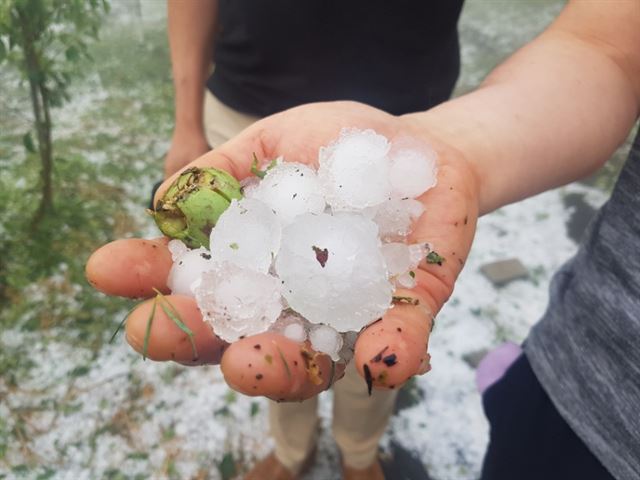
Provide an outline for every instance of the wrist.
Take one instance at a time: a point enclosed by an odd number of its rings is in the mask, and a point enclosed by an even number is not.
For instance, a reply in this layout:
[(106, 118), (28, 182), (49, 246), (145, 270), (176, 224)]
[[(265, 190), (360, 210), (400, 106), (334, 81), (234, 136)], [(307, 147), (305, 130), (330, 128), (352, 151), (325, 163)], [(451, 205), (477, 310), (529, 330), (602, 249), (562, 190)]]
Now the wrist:
[(206, 137), (203, 123), (195, 121), (176, 121), (173, 132), (172, 139), (173, 141), (178, 140), (206, 140)]
[(474, 148), (470, 136), (462, 129), (448, 128), (446, 119), (433, 114), (429, 111), (413, 114), (404, 115), (400, 118), (407, 124), (415, 136), (422, 139), (434, 149), (438, 155), (438, 167), (441, 171), (451, 166), (464, 178), (459, 184), (464, 186), (464, 192), (458, 192), (463, 194), (464, 200), (475, 213), (481, 215), (488, 212), (487, 207), (487, 202), (483, 195), (483, 175), (476, 158), (478, 148)]

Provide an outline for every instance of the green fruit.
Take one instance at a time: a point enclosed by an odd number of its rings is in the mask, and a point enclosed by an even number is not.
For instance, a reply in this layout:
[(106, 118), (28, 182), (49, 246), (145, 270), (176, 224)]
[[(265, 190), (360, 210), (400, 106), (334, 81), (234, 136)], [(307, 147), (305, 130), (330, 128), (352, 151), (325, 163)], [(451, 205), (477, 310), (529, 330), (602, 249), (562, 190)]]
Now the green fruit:
[(188, 247), (195, 248), (203, 246), (209, 248), (209, 237), (220, 216), (228, 207), (233, 199), (242, 199), (241, 187), (238, 181), (227, 172), (213, 168), (201, 168), (193, 167), (182, 172), (169, 188), (158, 202), (152, 214), (156, 223), (161, 231), (170, 238), (182, 240)]

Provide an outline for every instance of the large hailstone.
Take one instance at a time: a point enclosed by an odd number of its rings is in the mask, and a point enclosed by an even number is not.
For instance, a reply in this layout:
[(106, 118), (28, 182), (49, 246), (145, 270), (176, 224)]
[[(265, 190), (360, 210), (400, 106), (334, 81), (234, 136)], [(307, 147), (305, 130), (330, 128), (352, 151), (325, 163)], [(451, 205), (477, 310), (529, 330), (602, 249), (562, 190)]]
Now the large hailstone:
[(282, 306), (280, 290), (280, 280), (270, 275), (239, 267), (232, 263), (225, 262), (216, 266), (216, 270), (203, 273), (201, 282), (195, 289), (196, 301), (205, 321), (211, 325), (216, 335), (228, 342), (233, 342), (245, 336), (253, 335), (264, 332), (277, 320), (282, 310)]
[(313, 323), (323, 323), (341, 332), (360, 329), (383, 315), (390, 306), (392, 295), (392, 286), (388, 280), (384, 259), (380, 251), (380, 245), (376, 224), (358, 214), (343, 213), (332, 216), (324, 213), (319, 215), (305, 214), (297, 217), (294, 222), (283, 229), (282, 246), (275, 262), (276, 271), (282, 282), (282, 291), (291, 308)]
[(245, 198), (239, 201), (234, 200), (229, 207), (220, 217), (216, 226), (211, 232), (210, 243), (210, 249), (215, 261), (220, 262), (227, 261), (240, 267), (253, 269), (259, 272), (265, 273), (269, 271), (273, 258), (277, 253), (280, 246), (281, 230), (280, 222), (272, 209), (258, 200)]
[(260, 201), (270, 207), (276, 214), (284, 225), (289, 224), (297, 216), (304, 213), (322, 213), (326, 205), (316, 173), (313, 169), (303, 164), (292, 162), (282, 162), (269, 169), (264, 177), (257, 185), (246, 192), (246, 196)]
[(390, 174), (390, 164), (387, 155), (390, 148), (390, 143), (386, 138), (372, 130), (343, 129), (338, 140), (326, 147), (320, 149), (318, 176), (327, 202), (334, 211), (353, 211), (380, 204), (389, 198), (391, 193)]
[(391, 185), (391, 191), (393, 198), (403, 199), (404, 198), (416, 198), (432, 187), (436, 184), (437, 169), (436, 165), (437, 155), (435, 151), (425, 145), (402, 146), (402, 142), (399, 146), (395, 146), (389, 153), (390, 164), (389, 177)]

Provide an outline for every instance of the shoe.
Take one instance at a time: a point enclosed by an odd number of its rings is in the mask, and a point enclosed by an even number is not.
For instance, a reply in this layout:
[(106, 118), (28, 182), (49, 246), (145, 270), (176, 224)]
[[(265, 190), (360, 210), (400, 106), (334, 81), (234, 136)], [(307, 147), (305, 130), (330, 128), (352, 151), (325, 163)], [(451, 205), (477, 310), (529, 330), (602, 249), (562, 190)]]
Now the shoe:
[(347, 466), (343, 463), (342, 467), (343, 473), (343, 480), (385, 480), (385, 478), (379, 459), (376, 459), (372, 465), (364, 469), (355, 469)]
[(315, 461), (316, 449), (314, 448), (305, 461), (298, 476), (289, 471), (276, 457), (273, 452), (260, 461), (245, 475), (244, 480), (299, 480), (311, 467)]
[(244, 478), (244, 480), (296, 480), (299, 478), (291, 472), (283, 465), (280, 462), (273, 453), (272, 453), (260, 461), (248, 472)]

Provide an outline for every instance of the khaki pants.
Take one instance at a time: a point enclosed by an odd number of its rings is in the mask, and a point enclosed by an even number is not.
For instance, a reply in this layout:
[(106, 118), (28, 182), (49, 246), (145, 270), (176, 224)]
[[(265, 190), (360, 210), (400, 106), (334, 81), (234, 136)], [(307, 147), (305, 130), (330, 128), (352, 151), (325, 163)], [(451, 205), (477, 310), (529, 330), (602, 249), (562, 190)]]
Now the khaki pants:
[[(379, 440), (384, 432), (394, 407), (397, 391), (373, 391), (372, 396), (368, 395), (365, 382), (357, 372), (352, 363), (347, 368), (345, 376), (333, 387), (334, 399), (332, 432), (342, 454), (344, 463), (352, 468), (363, 469), (372, 464), (377, 454)], [(306, 458), (315, 447), (318, 432), (317, 397), (298, 403), (282, 403), (270, 402), (269, 407), (270, 430), (275, 442), (275, 455), (291, 472), (298, 473)], [(236, 111), (223, 104), (207, 91), (205, 97), (204, 118), (206, 135), (210, 145), (215, 148), (259, 119)]]

